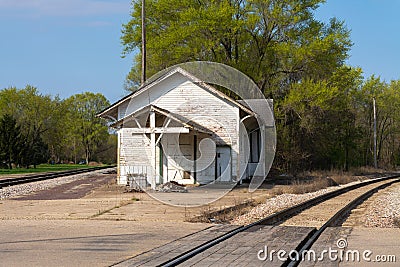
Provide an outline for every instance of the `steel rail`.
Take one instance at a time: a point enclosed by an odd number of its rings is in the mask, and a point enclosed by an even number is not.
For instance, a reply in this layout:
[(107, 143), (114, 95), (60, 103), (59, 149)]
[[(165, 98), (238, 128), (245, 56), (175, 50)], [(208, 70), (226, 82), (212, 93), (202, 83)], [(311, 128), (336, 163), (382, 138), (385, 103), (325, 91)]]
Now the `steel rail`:
[(85, 168), (65, 171), (46, 173), (30, 175), (22, 177), (16, 178), (9, 178), (0, 180), (0, 188), (21, 184), (51, 179), (77, 174), (91, 172), (98, 170), (110, 168), (114, 168), (116, 166), (113, 165), (109, 166), (102, 166), (89, 168)]
[[(270, 225), (291, 217), (306, 209), (345, 193), (371, 184), (400, 177), (400, 174), (395, 175), (373, 179), (349, 186), (315, 197), (311, 199), (268, 216), (248, 225), (240, 226), (237, 228), (220, 236), (198, 246), (171, 259), (157, 266), (169, 267), (170, 266), (175, 266), (216, 245), (219, 243), (228, 239), (239, 233), (244, 231), (254, 226), (261, 225)], [(304, 247), (303, 242), (297, 247)]]
[[(352, 210), (372, 195), (379, 190), (387, 187), (393, 184), (393, 183), (400, 182), (400, 179), (396, 179), (398, 180), (391, 181), (371, 189), (361, 195), (353, 200), (340, 210), (336, 213), (323, 225), (319, 229), (314, 232), (312, 236), (308, 237), (304, 240), (302, 242), (303, 245), (298, 250), (297, 248), (298, 255), (303, 255), (304, 252), (309, 250), (312, 246), (317, 240), (324, 231), (329, 227), (336, 226), (338, 221), (339, 221), (344, 217)], [(302, 259), (300, 258), (291, 260), (289, 258), (282, 266), (294, 267), (299, 265)]]

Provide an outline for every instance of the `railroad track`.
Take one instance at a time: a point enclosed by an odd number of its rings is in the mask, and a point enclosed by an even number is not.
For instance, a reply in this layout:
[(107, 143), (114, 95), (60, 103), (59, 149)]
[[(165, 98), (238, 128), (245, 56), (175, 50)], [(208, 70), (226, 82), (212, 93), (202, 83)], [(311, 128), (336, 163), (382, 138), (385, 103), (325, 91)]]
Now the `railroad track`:
[(39, 174), (29, 175), (23, 177), (15, 178), (9, 178), (0, 180), (0, 188), (21, 184), (51, 179), (77, 174), (91, 172), (98, 170), (110, 168), (115, 167), (115, 166), (111, 165), (113, 166), (104, 166), (88, 168), (84, 168), (80, 169), (57, 172)]
[[(308, 250), (328, 227), (340, 226), (346, 216), (357, 206), (377, 191), (400, 181), (400, 174), (366, 181), (336, 190), (309, 200), (271, 215), (251, 224), (232, 228), (214, 237), (212, 232), (207, 233), (210, 237), (204, 242), (199, 245), (195, 237), (188, 236), (176, 241), (174, 246), (173, 242), (128, 260), (120, 262), (114, 266), (201, 266), (205, 265), (220, 266), (233, 265), (225, 255), (232, 253), (242, 253), (242, 261), (233, 261), (239, 266), (252, 265), (265, 265), (265, 262), (259, 261), (253, 251), (264, 242), (257, 240), (260, 236), (269, 241), (276, 239), (280, 231), (285, 232), (286, 236), (280, 237), (291, 243), (290, 251), (296, 251), (299, 255)], [(308, 211), (313, 209), (320, 209), (318, 213), (326, 215), (316, 227), (299, 227), (293, 228), (293, 221), (299, 220), (303, 216), (307, 221)], [(298, 266), (301, 260), (291, 260), (289, 256), (286, 261), (275, 262), (274, 266)], [(329, 206), (337, 205), (336, 210), (327, 211)], [(184, 244), (185, 239), (194, 240), (188, 245)], [(182, 245), (189, 248), (185, 251), (180, 253)], [(245, 259), (247, 257), (255, 257), (254, 261)], [(254, 255), (246, 254), (244, 247), (249, 247), (246, 252)], [(197, 239), (205, 239), (198, 235)], [(330, 203), (335, 199), (336, 203)], [(281, 229), (277, 230), (278, 224)], [(267, 239), (263, 237), (269, 235)], [(241, 241), (243, 245), (238, 245)], [(211, 260), (206, 259), (211, 256)]]

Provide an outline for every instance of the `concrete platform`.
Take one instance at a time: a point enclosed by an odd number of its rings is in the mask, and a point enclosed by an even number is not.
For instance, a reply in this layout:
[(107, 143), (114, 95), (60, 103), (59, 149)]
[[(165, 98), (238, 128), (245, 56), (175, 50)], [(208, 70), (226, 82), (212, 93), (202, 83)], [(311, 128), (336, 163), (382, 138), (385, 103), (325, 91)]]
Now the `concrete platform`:
[[(363, 252), (369, 249), (372, 253), (369, 257), (372, 261), (367, 261), (361, 258), (360, 262), (355, 262), (345, 261), (340, 263), (339, 266), (383, 266), (400, 266), (400, 228), (353, 228), (353, 229), (347, 240), (348, 245), (347, 250), (356, 250)], [(388, 261), (390, 257), (393, 261), (392, 262)]]
[(1, 220), (0, 225), (0, 266), (24, 267), (29, 266), (109, 266), (116, 263), (187, 235), (210, 226), (205, 224), (180, 223), (181, 227), (177, 227), (176, 223), (166, 222), (162, 224), (156, 223), (150, 223), (144, 224), (139, 222), (127, 221), (71, 220)]
[[(400, 229), (388, 228), (361, 228), (339, 227), (331, 227), (326, 230), (312, 247), (311, 250), (316, 252), (316, 260), (304, 260), (299, 266), (305, 267), (306, 266), (326, 267), (335, 266), (361, 266), (380, 266), (384, 267), (389, 266), (400, 266)], [(378, 262), (376, 257), (382, 257), (386, 257), (386, 262)], [(328, 253), (331, 249), (331, 254)], [(389, 262), (389, 257), (392, 262)], [(325, 250), (324, 254), (321, 253)]]

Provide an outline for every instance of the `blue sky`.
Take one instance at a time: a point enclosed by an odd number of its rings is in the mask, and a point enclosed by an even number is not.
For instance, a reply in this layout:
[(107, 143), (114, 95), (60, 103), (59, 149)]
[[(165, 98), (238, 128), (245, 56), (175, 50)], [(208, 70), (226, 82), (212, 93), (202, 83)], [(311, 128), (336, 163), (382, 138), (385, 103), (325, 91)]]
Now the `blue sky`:
[(400, 0), (329, 0), (316, 11), (316, 18), (326, 22), (332, 17), (336, 17), (345, 21), (347, 28), (351, 30), (351, 39), (354, 44), (350, 53), (350, 57), (346, 64), (353, 66), (357, 66), (362, 68), (364, 72), (364, 77), (368, 77), (374, 74), (387, 82), (400, 79), (400, 16), (399, 12), (400, 8)]
[(0, 0), (0, 88), (5, 88), (11, 86), (22, 88), (27, 84), (35, 86), (44, 94), (58, 95), (63, 98), (86, 91), (90, 91), (103, 93), (112, 102), (127, 93), (123, 88), (124, 79), (130, 68), (133, 57), (121, 58), (122, 48), (120, 44), (121, 25), (129, 20), (130, 6), (130, 0), (115, 0), (111, 1), (89, 0)]
[[(122, 48), (120, 44), (121, 24), (129, 21), (130, 0), (0, 0), (0, 89), (14, 86), (21, 88), (28, 84), (35, 86), (44, 94), (58, 95), (62, 98), (86, 91), (102, 92), (112, 103), (127, 93), (123, 88), (124, 79), (132, 63), (132, 56), (120, 58)], [(398, 13), (400, 9), (400, 0), (329, 0), (316, 11), (316, 18), (327, 22), (333, 16), (345, 21), (348, 28), (352, 30), (351, 37), (354, 44), (348, 64), (361, 67), (367, 77), (373, 74), (379, 75), (385, 80), (400, 79), (400, 54), (398, 50), (400, 46), (400, 19)]]

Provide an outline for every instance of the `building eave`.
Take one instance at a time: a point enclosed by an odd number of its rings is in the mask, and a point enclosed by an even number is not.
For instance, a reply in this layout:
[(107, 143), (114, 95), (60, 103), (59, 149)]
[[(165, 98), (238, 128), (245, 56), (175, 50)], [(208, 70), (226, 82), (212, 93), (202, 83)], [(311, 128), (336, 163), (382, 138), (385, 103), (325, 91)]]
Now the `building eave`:
[(143, 85), (136, 91), (131, 93), (119, 100), (114, 103), (97, 114), (98, 117), (107, 118), (111, 117), (117, 120), (118, 114), (118, 107), (125, 102), (132, 99), (141, 94), (153, 86), (159, 83), (169, 77), (177, 73), (179, 73), (187, 78), (194, 83), (218, 97), (225, 100), (230, 103), (249, 114), (253, 116), (257, 115), (247, 107), (221, 92), (212, 86), (200, 80), (188, 72), (179, 67), (178, 67), (148, 82)]

